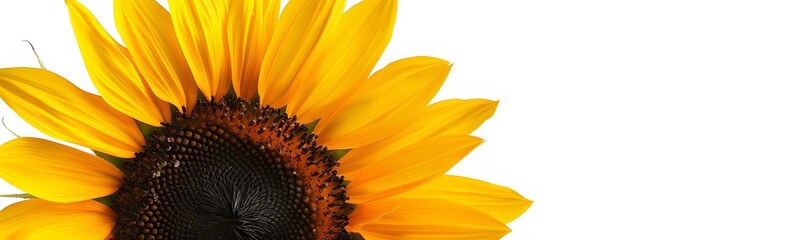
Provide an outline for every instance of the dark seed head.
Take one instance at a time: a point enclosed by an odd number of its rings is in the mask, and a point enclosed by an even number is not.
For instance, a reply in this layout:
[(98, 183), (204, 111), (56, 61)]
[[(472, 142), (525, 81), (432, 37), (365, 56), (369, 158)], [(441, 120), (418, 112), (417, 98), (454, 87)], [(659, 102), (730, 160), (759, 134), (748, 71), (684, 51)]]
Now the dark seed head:
[(308, 132), (307, 128), (280, 111), (240, 99), (224, 99), (220, 101), (199, 101), (191, 114), (178, 113), (172, 122), (148, 137), (143, 151), (125, 165), (126, 179), (113, 206), (118, 215), (115, 230), (118, 239), (349, 239), (344, 227), (348, 224), (347, 213), (351, 208), (347, 205), (343, 178), (336, 175), (337, 162), (326, 152), (326, 148), (314, 142), (316, 136)]

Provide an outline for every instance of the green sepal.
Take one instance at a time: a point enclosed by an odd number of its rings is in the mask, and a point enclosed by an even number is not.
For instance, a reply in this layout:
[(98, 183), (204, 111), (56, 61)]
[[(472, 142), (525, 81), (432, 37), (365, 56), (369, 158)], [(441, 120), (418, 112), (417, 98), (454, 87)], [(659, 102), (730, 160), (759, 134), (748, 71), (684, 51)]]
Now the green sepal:
[(114, 201), (117, 196), (117, 194), (112, 194), (104, 197), (93, 199), (93, 200), (98, 202), (109, 207), (110, 207), (113, 205)]
[(0, 198), (15, 198), (30, 199), (35, 198), (35, 197), (27, 193), (22, 193), (18, 194), (0, 194)]
[(118, 169), (124, 172), (124, 165), (127, 160), (127, 159), (114, 156), (104, 153), (98, 151), (94, 151), (95, 155), (99, 157), (104, 159), (113, 165)]
[(169, 107), (171, 115), (171, 119), (175, 119), (179, 113), (182, 113), (182, 107), (180, 108), (172, 104), (169, 104)]
[[(227, 93), (223, 96), (224, 98), (231, 99), (235, 99), (238, 97), (234, 89), (232, 82), (231, 82), (228, 87)], [(221, 99), (215, 99), (218, 101)]]
[(6, 124), (4, 120), (5, 120), (5, 116), (4, 115), (1, 119), (0, 117), (0, 122), (2, 122), (3, 127), (9, 132), (16, 137), (19, 138), (20, 136), (10, 129)]
[(250, 99), (248, 100), (253, 101), (254, 101), (258, 103), (260, 107), (261, 105), (262, 107), (262, 104), (260, 100), (260, 96), (258, 92), (255, 92), (254, 96)]
[(359, 233), (349, 233), (350, 238), (354, 240), (365, 240), (365, 238)]
[(197, 101), (201, 99), (203, 100), (207, 100), (208, 98), (204, 95), (203, 91), (198, 88), (196, 89), (197, 95)]
[(135, 120), (135, 122), (140, 131), (145, 138), (149, 136), (151, 133), (156, 131), (160, 129), (160, 127), (152, 126), (148, 124)]
[(336, 161), (339, 160), (352, 149), (336, 149), (334, 150), (328, 150), (326, 151), (329, 155), (330, 153)]
[(320, 119), (304, 125), (307, 127), (307, 131), (308, 133), (312, 133), (315, 128), (319, 122), (320, 120)]
[(349, 203), (346, 208), (343, 209), (345, 214), (348, 215), (352, 214), (358, 206), (357, 204)]

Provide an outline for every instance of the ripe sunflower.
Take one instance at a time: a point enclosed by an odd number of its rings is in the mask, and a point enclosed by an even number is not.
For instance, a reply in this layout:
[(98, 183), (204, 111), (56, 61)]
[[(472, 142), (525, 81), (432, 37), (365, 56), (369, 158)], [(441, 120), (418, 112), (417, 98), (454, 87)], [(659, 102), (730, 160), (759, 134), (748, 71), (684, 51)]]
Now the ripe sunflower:
[(169, 0), (170, 13), (153, 0), (114, 0), (116, 24), (126, 46), (117, 43), (84, 6), (74, 0), (65, 0), (88, 73), (101, 96), (85, 92), (58, 75), (40, 68), (0, 68), (0, 97), (27, 122), (49, 136), (94, 150), (94, 155), (44, 139), (20, 137), (0, 145), (0, 177), (33, 197), (0, 210), (0, 239), (496, 239), (510, 232), (505, 225), (523, 213), (533, 203), (510, 189), (474, 179), (443, 174), (483, 141), (469, 134), (493, 114), (498, 102), (480, 99), (440, 101), (427, 106), (444, 81), (452, 65), (433, 57), (415, 57), (398, 60), (370, 75), (391, 36), (397, 4), (395, 0), (364, 0), (344, 12), (342, 0), (293, 0), (279, 13), (279, 1), (209, 1)]

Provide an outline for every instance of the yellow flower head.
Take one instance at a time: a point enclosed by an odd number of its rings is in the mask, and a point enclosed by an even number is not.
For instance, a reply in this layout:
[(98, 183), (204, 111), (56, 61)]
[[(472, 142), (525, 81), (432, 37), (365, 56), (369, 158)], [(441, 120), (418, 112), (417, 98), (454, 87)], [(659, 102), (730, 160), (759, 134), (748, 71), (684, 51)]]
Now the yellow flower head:
[(153, 0), (114, 0), (116, 26), (125, 44), (116, 43), (87, 9), (75, 0), (65, 1), (88, 73), (101, 96), (85, 92), (51, 71), (33, 68), (0, 68), (0, 97), (29, 124), (51, 137), (92, 149), (94, 155), (44, 139), (20, 137), (0, 145), (0, 177), (33, 197), (0, 210), (0, 239), (323, 239), (497, 239), (509, 232), (505, 224), (520, 216), (532, 203), (511, 189), (469, 178), (444, 174), (484, 140), (469, 135), (494, 113), (498, 102), (481, 99), (450, 99), (429, 105), (451, 69), (451, 63), (434, 57), (413, 57), (395, 61), (370, 74), (391, 38), (397, 5), (397, 0), (364, 0), (344, 12), (344, 0), (292, 0), (280, 12), (280, 1), (213, 1), (169, 0), (170, 13)]

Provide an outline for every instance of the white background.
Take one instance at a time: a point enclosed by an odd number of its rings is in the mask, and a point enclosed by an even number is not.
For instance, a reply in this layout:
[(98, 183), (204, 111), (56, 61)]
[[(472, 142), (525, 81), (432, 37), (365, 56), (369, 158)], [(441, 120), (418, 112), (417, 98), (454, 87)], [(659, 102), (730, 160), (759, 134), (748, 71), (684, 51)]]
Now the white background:
[[(797, 6), (791, 1), (721, 1), (693, 0), (645, 1), (551, 1), (401, 0), (394, 37), (379, 66), (395, 59), (416, 55), (432, 55), (453, 61), (454, 68), (437, 99), (477, 97), (502, 100), (496, 115), (474, 134), (488, 140), (451, 171), (511, 187), (536, 202), (529, 211), (510, 225), (514, 230), (507, 239), (797, 239), (797, 147)], [(94, 92), (82, 63), (62, 0), (18, 1), (0, 0), (0, 67), (37, 66), (34, 56), (20, 40), (32, 40), (47, 68), (72, 80), (83, 89)], [(106, 27), (113, 28), (111, 0), (84, 1)], [(4, 106), (0, 110), (10, 128), (24, 136), (42, 136)], [(13, 136), (0, 128), (1, 141)], [(8, 186), (0, 186), (3, 192), (16, 192)]]

